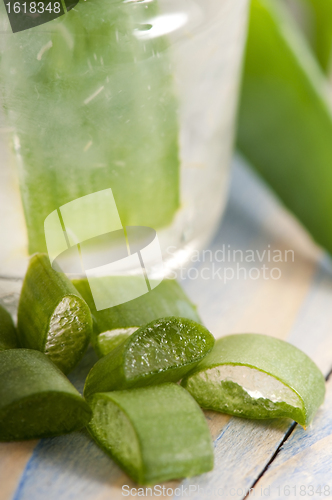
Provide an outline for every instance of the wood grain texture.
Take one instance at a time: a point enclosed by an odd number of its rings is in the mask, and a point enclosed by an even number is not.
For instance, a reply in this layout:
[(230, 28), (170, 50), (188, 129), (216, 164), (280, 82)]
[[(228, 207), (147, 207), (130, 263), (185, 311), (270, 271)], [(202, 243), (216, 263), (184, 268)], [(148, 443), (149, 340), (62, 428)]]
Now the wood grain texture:
[[(326, 375), (332, 366), (332, 309), (330, 305), (332, 293), (332, 265), (292, 217), (281, 207), (264, 185), (237, 160), (234, 171), (229, 204), (223, 221), (210, 247), (212, 258), (200, 258), (200, 262), (190, 262), (187, 267), (197, 269), (197, 279), (183, 279), (184, 287), (194, 302), (198, 304), (200, 313), (205, 323), (216, 337), (231, 333), (260, 332), (288, 340), (312, 356)], [(40, 441), (35, 448), (18, 482), (14, 495), (0, 491), (0, 500), (67, 500), (72, 499), (89, 500), (124, 499), (121, 489), (124, 484), (136, 487), (105, 454), (95, 445), (86, 433), (77, 433), (69, 436)], [(215, 469), (208, 474), (180, 482), (167, 483), (164, 487), (188, 489), (191, 485), (190, 498), (211, 499), (222, 491), (234, 500), (244, 498), (247, 492), (264, 470), (293, 424), (288, 420), (255, 421), (233, 418), (212, 412), (205, 412), (215, 445)], [(215, 252), (222, 249), (224, 244), (226, 248), (258, 252), (254, 262), (217, 262)], [(81, 391), (87, 371), (96, 359), (91, 350), (70, 378)], [(279, 280), (249, 277), (250, 269), (263, 266), (278, 267), (282, 273)], [(267, 250), (293, 250), (295, 258), (284, 262), (270, 262)], [(229, 280), (223, 278), (225, 268), (233, 269), (235, 277)], [(15, 468), (15, 457), (13, 450), (5, 454)], [(329, 444), (329, 432), (327, 428), (321, 435)], [(246, 271), (236, 277), (237, 264)], [(318, 454), (319, 439), (311, 444)], [(256, 487), (263, 486), (264, 475)], [(316, 419), (311, 435), (318, 424)], [(204, 278), (210, 272), (210, 279)]]
[[(217, 251), (225, 247), (226, 249), (258, 252), (255, 262), (228, 261), (219, 263), (215, 261), (211, 262), (203, 255), (196, 265), (199, 272), (206, 267), (211, 268), (211, 279), (183, 280), (185, 289), (199, 307), (199, 311), (207, 327), (218, 337), (230, 333), (249, 331), (264, 333), (286, 338), (298, 314), (303, 301), (307, 294), (314, 274), (322, 254), (309, 237), (290, 214), (281, 208), (277, 201), (262, 183), (238, 161), (233, 171), (233, 180), (228, 207), (221, 226), (210, 247), (211, 252), (218, 257)], [(277, 266), (281, 271), (281, 278), (277, 280), (271, 279), (251, 279), (249, 273), (252, 268), (261, 268), (264, 264), (270, 269)], [(280, 250), (292, 250), (294, 254), (294, 262), (269, 262), (267, 251)], [(226, 282), (222, 279), (225, 268), (234, 270), (236, 278)], [(247, 277), (241, 271), (237, 279), (236, 270), (238, 265), (247, 271)], [(262, 262), (258, 259), (266, 252)], [(222, 269), (219, 277), (216, 271)], [(281, 232), (285, 225), (285, 233)], [(195, 265), (191, 262), (187, 267)]]
[[(258, 492), (262, 489), (270, 492), (270, 498), (299, 498), (308, 497), (319, 498), (332, 496), (332, 478), (331, 474), (332, 462), (332, 379), (328, 379), (325, 403), (319, 411), (310, 427), (306, 431), (298, 425), (283, 446), (267, 471), (258, 482), (254, 490)], [(321, 487), (323, 493), (319, 496), (319, 486)], [(286, 495), (290, 489), (291, 495)]]
[(32, 441), (7, 443), (0, 443), (0, 479), (1, 491), (0, 496), (5, 499), (12, 498), (13, 494), (14, 494), (21, 476), (27, 464), (36, 445), (36, 440)]

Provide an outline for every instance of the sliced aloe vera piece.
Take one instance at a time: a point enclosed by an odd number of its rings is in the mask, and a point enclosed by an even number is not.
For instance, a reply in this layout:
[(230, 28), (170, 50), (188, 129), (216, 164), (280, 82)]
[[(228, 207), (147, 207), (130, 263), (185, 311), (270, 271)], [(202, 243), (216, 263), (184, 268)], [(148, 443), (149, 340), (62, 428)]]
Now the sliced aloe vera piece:
[(158, 386), (107, 393), (94, 394), (89, 402), (93, 411), (93, 416), (88, 427), (91, 434), (96, 441), (128, 474), (132, 479), (141, 484), (152, 484), (167, 480), (188, 477), (206, 472), (213, 468), (213, 448), (210, 433), (204, 415), (192, 397), (177, 384), (163, 384)]
[(263, 335), (255, 334), (240, 334), (226, 336), (216, 341), (215, 346), (209, 355), (191, 372), (183, 379), (182, 384), (191, 394), (203, 408), (210, 409), (241, 417), (258, 419), (284, 417), (292, 418), (303, 426), (308, 426), (319, 406), (323, 403), (325, 392), (325, 380), (321, 372), (312, 360), (299, 349), (284, 341)]
[(287, 206), (309, 230), (318, 243), (332, 251), (332, 233), (330, 229), (332, 217), (332, 113), (327, 97), (327, 83), (315, 59), (311, 54), (300, 32), (296, 28), (278, 0), (252, 0), (249, 32), (243, 77), (242, 92), (239, 113), (238, 144), (239, 149), (276, 192)]
[(85, 383), (84, 394), (88, 396), (97, 392), (105, 392), (168, 382), (176, 382), (181, 378), (210, 352), (214, 344), (214, 336), (204, 327), (190, 319), (171, 317), (156, 320), (137, 330), (125, 341), (95, 364), (89, 373)]
[(55, 436), (78, 430), (87, 425), (91, 417), (91, 410), (83, 398), (58, 368), (43, 354), (35, 350), (21, 349), (12, 349), (0, 352), (0, 441), (6, 441), (41, 438)]
[(43, 254), (36, 254), (30, 260), (29, 266), (24, 280), (18, 308), (18, 332), (20, 344), (24, 347), (38, 350), (44, 353), (65, 373), (70, 372), (81, 359), (88, 345), (92, 330), (92, 317), (88, 306), (67, 277), (63, 274), (52, 269), (48, 257)]
[[(127, 338), (140, 327), (158, 318), (172, 316), (177, 316), (190, 319), (199, 323), (201, 322), (195, 305), (191, 303), (179, 284), (174, 280), (166, 279), (148, 293), (136, 299), (117, 306), (99, 311), (96, 310), (88, 282), (85, 278), (80, 280), (73, 280), (73, 284), (78, 290), (89, 306), (94, 320), (94, 330), (91, 338), (91, 342), (96, 352), (100, 356), (104, 356)], [(115, 286), (115, 280), (118, 285), (118, 278), (108, 277), (101, 277), (103, 287), (107, 286), (110, 290), (114, 289), (114, 294), (117, 294), (117, 286)], [(136, 277), (122, 276), (123, 287), (132, 287), (137, 279)]]
[(19, 347), (18, 342), (16, 329), (11, 316), (6, 309), (0, 306), (0, 351), (7, 349), (10, 349)]
[[(55, 209), (75, 199), (106, 188), (112, 189), (123, 225), (143, 225), (156, 228), (169, 224), (179, 206), (179, 171), (177, 103), (173, 86), (173, 72), (166, 39), (162, 36), (140, 39), (140, 31), (152, 28), (146, 21), (159, 15), (158, 2), (121, 2), (114, 0), (81, 0), (69, 13), (39, 27), (12, 34), (4, 5), (0, 5), (0, 14), (3, 28), (9, 31), (1, 48), (0, 67), (0, 98), (10, 126), (15, 128), (14, 144), (18, 157), (21, 191), (29, 238), (29, 252), (45, 252), (44, 221)], [(110, 220), (111, 215), (105, 211), (105, 219)]]

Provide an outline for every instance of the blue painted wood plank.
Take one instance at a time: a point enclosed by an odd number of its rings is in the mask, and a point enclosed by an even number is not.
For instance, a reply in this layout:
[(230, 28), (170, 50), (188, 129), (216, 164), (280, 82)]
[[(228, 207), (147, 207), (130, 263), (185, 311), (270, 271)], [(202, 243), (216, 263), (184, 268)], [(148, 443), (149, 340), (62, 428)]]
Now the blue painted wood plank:
[(282, 499), (291, 498), (304, 498), (311, 497), (316, 499), (332, 497), (332, 452), (332, 378), (327, 382), (327, 391), (326, 400), (323, 406), (318, 412), (311, 426), (306, 431), (298, 425), (283, 446), (263, 477), (257, 483), (257, 492), (262, 488), (270, 492), (270, 498), (278, 498)]
[(332, 351), (332, 337), (331, 333), (332, 323), (332, 310), (331, 306), (332, 288), (332, 267), (330, 258), (325, 254), (320, 262), (313, 280), (311, 284), (309, 292), (303, 303), (296, 322), (287, 340), (301, 349), (313, 359), (326, 376), (331, 369)]
[(31, 499), (40, 500), (48, 498), (57, 498), (63, 500), (81, 499), (83, 500), (92, 498), (97, 488), (104, 483), (117, 480), (121, 472), (115, 464), (94, 444), (89, 436), (82, 432), (56, 438), (41, 440), (36, 447), (22, 476), (13, 500), (26, 500)]
[(219, 437), (215, 442), (215, 466), (213, 471), (196, 478), (191, 478), (182, 482), (183, 487), (189, 489), (191, 485), (197, 485), (197, 490), (193, 490), (190, 498), (194, 500), (210, 500), (215, 497), (243, 499), (253, 482), (261, 472), (268, 461), (282, 441), (292, 422), (287, 420), (252, 421), (236, 418), (232, 418)]
[[(293, 457), (303, 452), (313, 446), (314, 444), (324, 440), (332, 435), (332, 378), (327, 383), (327, 390), (324, 404), (318, 411), (311, 425), (305, 431), (302, 427), (297, 425), (294, 431), (282, 447), (276, 458), (269, 467), (269, 471), (271, 471), (275, 468), (279, 467)], [(330, 449), (331, 459), (332, 457), (332, 450)]]

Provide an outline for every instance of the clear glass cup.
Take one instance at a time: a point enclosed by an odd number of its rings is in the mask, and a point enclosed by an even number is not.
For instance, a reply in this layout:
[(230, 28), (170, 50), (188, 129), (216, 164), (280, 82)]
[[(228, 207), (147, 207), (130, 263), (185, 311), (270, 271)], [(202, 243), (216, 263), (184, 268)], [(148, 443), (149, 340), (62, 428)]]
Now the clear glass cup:
[(192, 252), (204, 246), (215, 230), (225, 205), (242, 57), (247, 26), (248, 0), (80, 0), (69, 12), (45, 24), (13, 34), (4, 4), (0, 3), (0, 93), (1, 115), (0, 227), (2, 239), (0, 249), (0, 278), (23, 278), (29, 254), (46, 250), (44, 222), (49, 214), (75, 199), (106, 189), (112, 190), (123, 226), (148, 226), (157, 231), (165, 267), (170, 270), (185, 262)]

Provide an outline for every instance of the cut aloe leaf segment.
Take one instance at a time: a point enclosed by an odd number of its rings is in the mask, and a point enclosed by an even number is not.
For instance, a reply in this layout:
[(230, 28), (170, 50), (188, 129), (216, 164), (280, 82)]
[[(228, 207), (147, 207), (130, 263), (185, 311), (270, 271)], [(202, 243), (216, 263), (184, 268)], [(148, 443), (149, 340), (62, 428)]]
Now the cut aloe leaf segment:
[(209, 471), (213, 468), (213, 448), (210, 433), (204, 415), (195, 401), (183, 388), (175, 384), (164, 384), (145, 388), (94, 394), (89, 402), (94, 413), (88, 428), (90, 433), (95, 440), (127, 473), (132, 479), (140, 484), (153, 484), (172, 479), (192, 476)]
[(285, 204), (300, 220), (308, 229), (319, 244), (332, 251), (332, 233), (329, 229), (332, 217), (332, 114), (327, 95), (328, 87), (326, 79), (300, 32), (282, 7), (280, 0), (253, 0), (251, 4), (250, 22), (243, 76), (242, 91), (239, 111), (238, 148), (276, 192)]
[[(85, 278), (78, 280), (73, 280), (74, 285), (86, 301), (89, 306), (93, 316), (94, 326), (91, 342), (97, 354), (101, 357), (107, 354), (130, 336), (135, 331), (140, 327), (154, 320), (162, 317), (175, 316), (187, 318), (199, 323), (201, 322), (195, 305), (191, 303), (179, 284), (175, 280), (167, 279), (163, 280), (159, 285), (148, 293), (136, 299), (117, 306), (99, 311), (96, 310), (88, 282)], [(106, 281), (109, 290), (114, 289), (114, 293), (117, 294), (117, 287), (114, 286), (114, 277), (102, 277), (103, 285)], [(123, 276), (122, 279), (124, 287), (132, 287), (137, 277)]]
[(87, 403), (65, 376), (46, 356), (38, 351), (25, 349), (11, 349), (0, 352), (0, 440), (5, 441), (42, 438), (55, 436), (74, 431), (86, 426), (91, 417), (91, 411)]
[(18, 342), (16, 329), (11, 316), (7, 310), (0, 305), (0, 351), (7, 349), (10, 349), (19, 347)]
[(211, 351), (214, 344), (214, 337), (205, 327), (191, 320), (184, 318), (169, 317), (156, 320), (137, 330), (125, 341), (95, 364), (89, 373), (85, 383), (84, 394), (88, 396), (97, 392), (105, 392), (168, 382), (175, 382), (179, 380)]
[[(70, 12), (44, 25), (12, 34), (5, 6), (0, 4), (0, 15), (8, 43), (2, 45), (0, 63), (1, 101), (10, 126), (15, 129), (15, 144), (19, 143), (19, 173), (22, 197), (29, 239), (29, 253), (46, 251), (43, 220), (57, 208), (77, 198), (108, 188), (112, 189), (123, 225), (145, 225), (156, 229), (170, 224), (179, 206), (179, 130), (172, 64), (165, 35), (142, 40), (139, 35), (150, 26), (147, 21), (158, 16), (158, 2), (120, 2), (113, 0), (80, 0)], [(112, 216), (106, 211), (105, 220)]]
[(303, 426), (308, 426), (319, 406), (323, 403), (325, 392), (325, 380), (321, 372), (312, 360), (299, 349), (284, 341), (263, 335), (255, 334), (239, 334), (224, 337), (216, 341), (215, 346), (209, 355), (193, 370), (183, 379), (182, 384), (191, 394), (203, 408), (210, 409), (241, 417), (258, 419), (284, 417), (291, 418)]
[(88, 345), (92, 330), (92, 317), (88, 306), (67, 277), (63, 274), (52, 269), (48, 257), (43, 254), (36, 254), (31, 257), (28, 269), (24, 280), (18, 308), (18, 333), (21, 346), (43, 352), (65, 373), (69, 372), (75, 367), (82, 357)]

